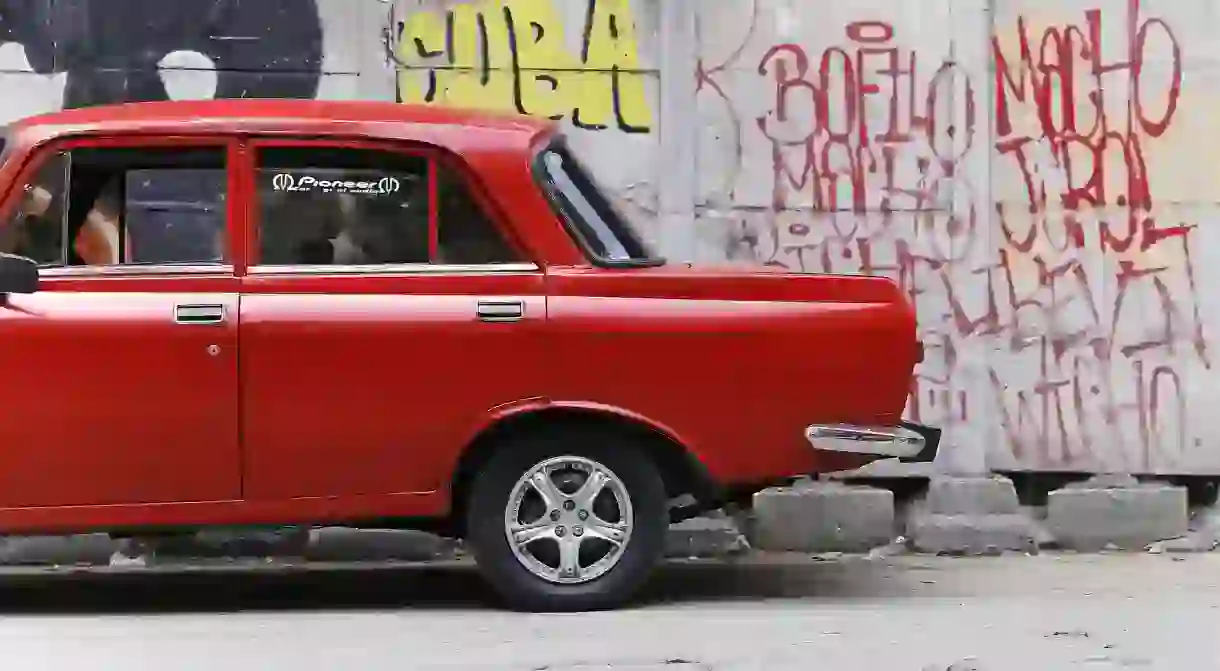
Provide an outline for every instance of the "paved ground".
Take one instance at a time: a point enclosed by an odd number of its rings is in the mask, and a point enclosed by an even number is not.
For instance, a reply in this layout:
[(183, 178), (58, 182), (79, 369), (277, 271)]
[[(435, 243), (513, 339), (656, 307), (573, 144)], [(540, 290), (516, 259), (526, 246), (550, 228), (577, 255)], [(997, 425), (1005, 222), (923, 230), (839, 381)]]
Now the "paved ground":
[(500, 611), (486, 605), (487, 592), (464, 566), (279, 573), (15, 577), (0, 589), (0, 639), (7, 667), (24, 671), (74, 669), (140, 671), (326, 669), (365, 671), (425, 669), (587, 671), (787, 670), (886, 671), (1117, 669), (1200, 671), (1220, 668), (1220, 554), (1187, 556), (1145, 555), (1011, 557), (963, 559), (911, 557), (833, 562), (774, 560), (743, 566), (687, 564), (668, 567), (640, 607), (618, 612), (572, 615), (527, 615)]

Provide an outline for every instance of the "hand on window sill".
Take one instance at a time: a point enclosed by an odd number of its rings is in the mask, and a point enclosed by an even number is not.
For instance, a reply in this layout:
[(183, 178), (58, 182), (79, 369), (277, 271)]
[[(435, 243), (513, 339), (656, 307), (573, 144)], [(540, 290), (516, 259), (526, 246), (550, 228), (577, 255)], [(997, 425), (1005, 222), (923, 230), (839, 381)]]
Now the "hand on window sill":
[(342, 265), (357, 265), (364, 262), (365, 255), (363, 251), (351, 238), (345, 231), (330, 241), (334, 249), (334, 263)]
[(53, 200), (53, 195), (45, 189), (37, 186), (27, 188), (26, 197), (22, 205), (22, 211), (24, 215), (37, 217), (44, 215), (50, 207)]

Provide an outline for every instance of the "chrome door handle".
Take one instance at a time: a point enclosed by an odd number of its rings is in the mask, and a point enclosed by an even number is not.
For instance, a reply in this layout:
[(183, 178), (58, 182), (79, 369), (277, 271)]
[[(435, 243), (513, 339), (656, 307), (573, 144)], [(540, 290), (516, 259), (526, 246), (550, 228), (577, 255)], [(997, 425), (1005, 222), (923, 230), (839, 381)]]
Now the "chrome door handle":
[(517, 300), (488, 300), (477, 302), (477, 316), (479, 320), (486, 322), (511, 322), (521, 320), (524, 314), (524, 302)]
[(175, 306), (174, 319), (176, 323), (190, 325), (198, 324), (203, 325), (219, 324), (224, 322), (226, 317), (225, 306), (218, 304), (181, 304)]

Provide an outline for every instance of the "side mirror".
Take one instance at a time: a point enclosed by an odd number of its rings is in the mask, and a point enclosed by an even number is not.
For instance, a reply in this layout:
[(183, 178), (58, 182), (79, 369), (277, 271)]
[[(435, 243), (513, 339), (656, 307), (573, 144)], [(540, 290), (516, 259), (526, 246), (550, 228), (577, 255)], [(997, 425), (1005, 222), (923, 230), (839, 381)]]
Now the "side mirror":
[(37, 292), (39, 287), (39, 272), (37, 262), (22, 256), (0, 253), (0, 295), (19, 294), (31, 294)]

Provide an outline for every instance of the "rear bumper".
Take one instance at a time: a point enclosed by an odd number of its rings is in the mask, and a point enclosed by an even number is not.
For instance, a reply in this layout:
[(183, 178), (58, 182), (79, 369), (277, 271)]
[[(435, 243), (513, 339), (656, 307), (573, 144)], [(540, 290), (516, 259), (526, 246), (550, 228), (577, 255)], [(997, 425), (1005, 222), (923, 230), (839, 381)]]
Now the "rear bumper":
[(897, 426), (866, 426), (849, 424), (813, 425), (806, 428), (805, 437), (816, 450), (900, 459), (906, 462), (930, 462), (934, 460), (939, 445), (941, 430), (909, 422), (902, 422)]

